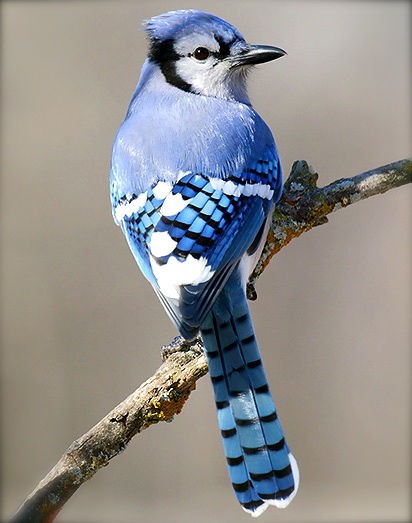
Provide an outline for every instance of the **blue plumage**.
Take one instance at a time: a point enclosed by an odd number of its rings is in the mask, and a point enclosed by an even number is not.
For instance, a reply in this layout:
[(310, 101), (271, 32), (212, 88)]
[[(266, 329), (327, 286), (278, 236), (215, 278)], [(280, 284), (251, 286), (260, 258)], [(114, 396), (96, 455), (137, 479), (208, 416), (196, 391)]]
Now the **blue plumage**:
[(120, 225), (141, 270), (153, 286), (168, 314), (184, 338), (191, 339), (200, 333), (204, 342), (218, 410), (218, 418), (230, 475), (237, 496), (243, 508), (253, 515), (259, 515), (269, 503), (284, 508), (293, 497), (298, 487), (298, 468), (285, 441), (263, 369), (245, 297), (245, 287), (248, 275), (259, 255), (265, 239), (273, 206), (280, 196), (282, 177), (278, 153), (270, 130), (251, 106), (246, 90), (246, 73), (250, 66), (280, 57), (285, 52), (275, 47), (249, 45), (233, 26), (210, 14), (189, 10), (168, 13), (148, 20), (149, 53), (125, 119), (117, 134), (113, 147), (110, 189), (114, 220)]
[(201, 332), (206, 348), (210, 374), (214, 387), (219, 426), (221, 430), (230, 477), (237, 496), (243, 507), (256, 512), (268, 500), (272, 500), (280, 506), (286, 505), (295, 488), (296, 463), (291, 455), (282, 431), (264, 372), (247, 305), (245, 295), (239, 280), (240, 275), (236, 270), (231, 276), (202, 325)]

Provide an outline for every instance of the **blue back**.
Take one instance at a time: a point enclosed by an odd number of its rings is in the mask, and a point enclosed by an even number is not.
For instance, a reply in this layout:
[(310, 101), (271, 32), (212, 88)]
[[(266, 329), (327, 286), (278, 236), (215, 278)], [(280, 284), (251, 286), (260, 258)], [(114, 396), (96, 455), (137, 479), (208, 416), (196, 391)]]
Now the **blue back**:
[[(116, 198), (128, 193), (140, 194), (159, 180), (175, 182), (181, 172), (189, 171), (215, 177), (240, 176), (255, 165), (257, 159), (277, 155), (271, 131), (252, 107), (248, 105), (184, 92), (167, 85), (158, 84), (159, 71), (147, 60), (142, 70), (142, 77), (130, 103), (126, 118), (116, 136), (113, 147), (111, 170), (111, 182), (113, 187), (112, 204), (116, 206)], [(272, 173), (272, 184), (281, 186), (281, 173), (277, 170)]]
[[(141, 80), (132, 99), (125, 121), (117, 133), (113, 148), (111, 176), (111, 198), (115, 218), (122, 227), (134, 255), (142, 271), (158, 293), (168, 313), (183, 335), (190, 338), (196, 335), (201, 322), (230, 273), (261, 230), (281, 192), (282, 177), (280, 163), (272, 134), (267, 126), (250, 105), (187, 93), (166, 85), (156, 90), (158, 70), (146, 62)], [(151, 239), (154, 232), (167, 232), (177, 243), (176, 248), (156, 260), (165, 265), (171, 256), (182, 260), (189, 255), (207, 259), (209, 268), (215, 273), (210, 280), (203, 282), (193, 291), (193, 286), (181, 285), (178, 300), (163, 292), (158, 278), (153, 273), (153, 257), (150, 252)], [(155, 199), (152, 191), (161, 182), (169, 182), (172, 195), (179, 193), (190, 203), (175, 215), (164, 217), (161, 213), (165, 198)], [(256, 195), (230, 194), (207, 182), (209, 178), (255, 188), (260, 185), (270, 188), (270, 194), (265, 198)], [(148, 195), (145, 203), (137, 212), (120, 220), (116, 219), (123, 207), (128, 206), (142, 194)], [(150, 222), (142, 219), (142, 215), (150, 215)], [(188, 237), (195, 229), (197, 236)], [(196, 216), (202, 211), (204, 219)], [(189, 304), (188, 296), (193, 298)]]

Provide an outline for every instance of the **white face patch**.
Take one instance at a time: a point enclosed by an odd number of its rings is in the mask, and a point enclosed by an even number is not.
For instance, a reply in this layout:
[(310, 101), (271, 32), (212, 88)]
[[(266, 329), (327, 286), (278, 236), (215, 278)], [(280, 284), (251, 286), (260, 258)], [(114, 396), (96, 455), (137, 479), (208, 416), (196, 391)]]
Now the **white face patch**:
[(208, 281), (213, 276), (214, 272), (207, 264), (207, 259), (203, 257), (196, 259), (190, 253), (183, 262), (172, 256), (170, 257), (166, 264), (159, 266), (151, 256), (150, 260), (152, 269), (155, 276), (161, 292), (168, 298), (175, 299), (179, 299), (179, 287), (182, 285), (197, 285)]
[(171, 254), (176, 247), (177, 242), (172, 239), (168, 233), (169, 232), (163, 231), (165, 232), (153, 232), (148, 246), (151, 253), (154, 257), (161, 257), (166, 256)]
[[(180, 57), (176, 62), (176, 73), (197, 92), (203, 94), (207, 94), (208, 85), (210, 88), (211, 79), (214, 75), (214, 69), (220, 65), (218, 59), (211, 53), (217, 53), (220, 49), (220, 45), (212, 35), (197, 33), (193, 33), (182, 38), (174, 43), (174, 49)], [(209, 56), (203, 60), (197, 60), (193, 55), (198, 47), (203, 47), (209, 51)]]
[(221, 60), (211, 55), (206, 60), (201, 61), (189, 56), (185, 56), (177, 60), (175, 65), (177, 75), (186, 83), (190, 86), (192, 91), (202, 95), (207, 96), (230, 100), (236, 100), (245, 103), (250, 103), (247, 93), (246, 78), (241, 69), (233, 70), (230, 64), (227, 60)]
[(174, 44), (174, 49), (179, 55), (186, 56), (189, 54), (193, 53), (195, 49), (199, 47), (203, 47), (207, 48), (210, 52), (219, 52), (220, 48), (219, 44), (212, 35), (203, 33), (196, 33), (194, 32), (178, 39)]
[[(192, 91), (206, 96), (210, 96), (225, 99), (233, 99), (245, 103), (249, 103), (249, 99), (247, 93), (245, 73), (247, 68), (233, 69), (231, 62), (226, 58), (222, 58), (219, 54), (221, 51), (221, 44), (215, 39), (213, 35), (195, 32), (178, 39), (174, 44), (173, 48), (179, 56), (175, 63), (175, 67), (177, 76), (190, 86)], [(206, 59), (196, 59), (195, 52), (197, 48), (204, 48), (208, 50), (210, 54)]]

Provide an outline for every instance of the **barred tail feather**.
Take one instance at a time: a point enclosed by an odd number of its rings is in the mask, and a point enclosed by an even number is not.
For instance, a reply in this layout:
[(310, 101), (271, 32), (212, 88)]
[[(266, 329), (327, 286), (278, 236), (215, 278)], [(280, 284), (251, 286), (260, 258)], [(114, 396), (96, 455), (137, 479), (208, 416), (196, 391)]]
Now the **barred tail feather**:
[(236, 276), (232, 275), (201, 327), (201, 334), (206, 350), (210, 374), (214, 390), (219, 426), (221, 432), (229, 473), (236, 496), (243, 508), (254, 516), (259, 516), (270, 504), (280, 508), (286, 507), (294, 497), (298, 488), (299, 474), (296, 462), (286, 442), (269, 389), (253, 330), (245, 295)]

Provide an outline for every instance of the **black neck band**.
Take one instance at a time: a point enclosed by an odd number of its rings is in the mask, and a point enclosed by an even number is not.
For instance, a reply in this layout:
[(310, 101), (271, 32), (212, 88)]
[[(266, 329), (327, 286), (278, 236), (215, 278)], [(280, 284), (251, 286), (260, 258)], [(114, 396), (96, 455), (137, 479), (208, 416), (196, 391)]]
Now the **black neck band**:
[(192, 92), (190, 84), (186, 82), (177, 74), (176, 67), (176, 62), (180, 57), (174, 49), (172, 38), (161, 42), (152, 40), (149, 51), (149, 59), (158, 64), (167, 82), (172, 85), (187, 92)]

